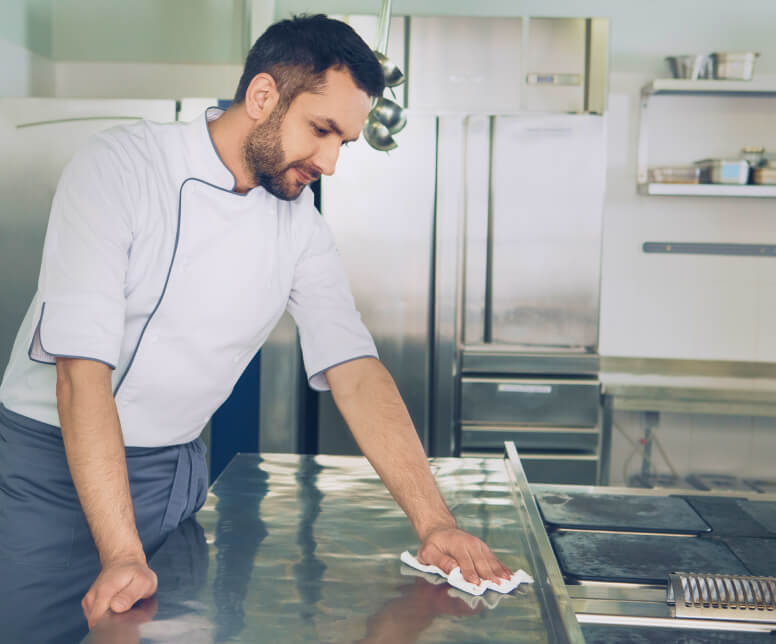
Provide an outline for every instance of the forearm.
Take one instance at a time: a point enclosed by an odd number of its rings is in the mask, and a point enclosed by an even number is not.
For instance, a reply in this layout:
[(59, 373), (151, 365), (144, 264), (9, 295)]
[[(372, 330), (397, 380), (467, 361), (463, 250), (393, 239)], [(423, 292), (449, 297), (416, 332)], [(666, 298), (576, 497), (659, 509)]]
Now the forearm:
[(128, 479), (124, 445), (117, 411), (111, 388), (110, 372), (106, 366), (85, 360), (58, 361), (57, 397), (59, 416), (69, 469), (103, 566), (116, 561), (129, 560), (146, 561), (136, 527)]
[(361, 359), (334, 368), (326, 373), (335, 401), (362, 451), (373, 466), (397, 502), (408, 516), (421, 540), (435, 529), (455, 527), (455, 520), (446, 505), (436, 485), (425, 454), (411, 419), (392, 378), (383, 365), (376, 359)]

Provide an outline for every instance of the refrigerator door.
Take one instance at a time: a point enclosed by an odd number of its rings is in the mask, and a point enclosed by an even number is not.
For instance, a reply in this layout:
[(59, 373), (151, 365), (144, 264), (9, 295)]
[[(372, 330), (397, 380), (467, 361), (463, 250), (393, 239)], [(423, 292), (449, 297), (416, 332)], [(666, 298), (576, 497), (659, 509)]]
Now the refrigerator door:
[[(398, 148), (388, 154), (373, 149), (361, 139), (342, 151), (336, 176), (323, 178), (321, 189), (322, 212), (332, 229), (349, 278), (356, 305), (375, 340), (380, 358), (394, 377), (423, 443), (428, 444), (430, 349), (429, 335), (431, 307), (432, 252), (434, 224), (437, 120), (434, 115), (417, 113), (409, 110), (406, 127), (400, 135)], [(333, 454), (359, 453), (329, 393), (319, 397), (319, 452)]]
[(486, 288), (485, 342), (537, 350), (595, 353), (598, 345), (599, 295), (602, 218), (605, 185), (606, 121), (603, 115), (552, 115), (496, 117), (492, 123), (491, 201), (488, 242), (490, 246)]
[(144, 118), (162, 122), (175, 121), (175, 100), (16, 98), (1, 98), (0, 107), (0, 178), (0, 375), (4, 372), (17, 331), (36, 289), (44, 237), (52, 198), (62, 170), (75, 151), (95, 132), (129, 121)]

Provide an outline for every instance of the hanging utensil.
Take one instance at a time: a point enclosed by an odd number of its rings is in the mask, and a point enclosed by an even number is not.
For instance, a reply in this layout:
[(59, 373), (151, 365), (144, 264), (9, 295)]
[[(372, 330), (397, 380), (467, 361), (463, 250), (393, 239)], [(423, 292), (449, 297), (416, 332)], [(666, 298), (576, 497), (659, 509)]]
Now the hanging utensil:
[(402, 107), (393, 101), (384, 97), (378, 99), (370, 114), (374, 120), (376, 120), (386, 126), (390, 134), (395, 134), (402, 130), (406, 124), (406, 114)]
[(399, 85), (405, 81), (405, 77), (400, 68), (382, 53), (375, 51), (376, 56), (381, 65), (383, 71), (385, 83), (387, 87), (394, 87)]
[(389, 151), (395, 149), (397, 145), (389, 130), (384, 124), (377, 120), (370, 114), (363, 131), (365, 140), (374, 148), (381, 151)]
[[(381, 97), (375, 101), (363, 130), (365, 140), (374, 148), (383, 151), (388, 151), (396, 148), (397, 144), (392, 135), (402, 130), (406, 124), (406, 116), (402, 107), (392, 100)], [(386, 86), (391, 88), (404, 82), (405, 78), (401, 70), (386, 56), (391, 20), (391, 0), (383, 0), (378, 15), (378, 22), (376, 42), (374, 53), (382, 69)]]

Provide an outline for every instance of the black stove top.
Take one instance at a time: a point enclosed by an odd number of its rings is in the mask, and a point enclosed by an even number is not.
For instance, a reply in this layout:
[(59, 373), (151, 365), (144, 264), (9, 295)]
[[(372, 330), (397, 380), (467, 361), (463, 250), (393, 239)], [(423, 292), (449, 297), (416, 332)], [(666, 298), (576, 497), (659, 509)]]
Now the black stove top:
[(751, 572), (733, 553), (726, 544), (714, 539), (653, 534), (630, 534), (603, 532), (571, 531), (560, 531), (549, 535), (561, 570), (566, 576), (574, 580), (588, 580), (653, 584), (665, 584), (671, 572), (697, 572), (723, 574), (747, 575)]
[(655, 532), (693, 534), (710, 532), (711, 528), (683, 498), (668, 496), (661, 497), (619, 494), (601, 494), (593, 496), (582, 493), (569, 493), (539, 492), (535, 497), (546, 524), (551, 528), (568, 528), (592, 530), (610, 530), (640, 532)]
[[(729, 497), (693, 496), (592, 495), (581, 493), (539, 492), (536, 499), (544, 518), (562, 572), (571, 580), (666, 584), (668, 573), (681, 572), (776, 576), (776, 503)], [(693, 536), (673, 536), (665, 533), (688, 534)]]

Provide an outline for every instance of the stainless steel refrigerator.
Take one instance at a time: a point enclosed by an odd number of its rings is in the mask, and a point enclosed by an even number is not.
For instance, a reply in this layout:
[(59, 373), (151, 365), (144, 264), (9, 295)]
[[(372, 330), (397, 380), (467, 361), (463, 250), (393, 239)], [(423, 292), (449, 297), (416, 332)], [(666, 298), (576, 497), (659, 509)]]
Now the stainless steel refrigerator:
[[(515, 440), (529, 478), (539, 482), (596, 483), (601, 458), (598, 329), (601, 234), (605, 179), (608, 22), (600, 19), (411, 18), (405, 22), (408, 118), (406, 128), (396, 136), (399, 147), (385, 155), (360, 140), (342, 153), (336, 174), (321, 181), (320, 210), (333, 229), (359, 310), (376, 340), (381, 359), (393, 374), (429, 456), (501, 454), (504, 440)], [(299, 451), (299, 437), (315, 433), (314, 452), (342, 454), (359, 453), (329, 394), (314, 395), (306, 389), (292, 321), (285, 319), (262, 350), (261, 450)]]
[[(593, 482), (597, 479), (599, 451), (598, 319), (601, 225), (605, 180), (606, 116), (585, 114), (441, 115), (410, 112), (400, 147), (389, 155), (377, 154), (362, 142), (343, 153), (337, 174), (323, 182), (321, 202), (347, 269), (356, 302), (377, 343), (380, 356), (394, 376), (429, 455), (499, 454), (505, 440), (515, 440), (527, 467), (536, 480)], [(319, 397), (318, 450), (322, 453), (358, 453), (328, 393)]]

